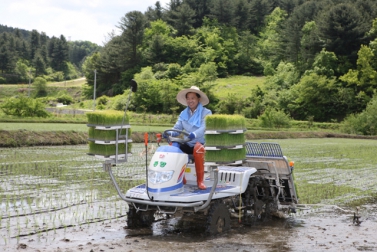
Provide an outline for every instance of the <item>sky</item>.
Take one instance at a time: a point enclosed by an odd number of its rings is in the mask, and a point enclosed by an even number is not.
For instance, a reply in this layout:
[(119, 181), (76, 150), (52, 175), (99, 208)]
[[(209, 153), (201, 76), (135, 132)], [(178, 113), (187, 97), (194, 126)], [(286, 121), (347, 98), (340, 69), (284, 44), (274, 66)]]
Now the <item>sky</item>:
[[(108, 34), (114, 31), (118, 35), (120, 31), (117, 27), (122, 17), (129, 12), (137, 10), (144, 13), (150, 5), (154, 7), (157, 0), (0, 0), (0, 24), (5, 26), (27, 30), (29, 31), (36, 30), (40, 33), (45, 32), (48, 37), (59, 37), (63, 34), (68, 41), (89, 41), (97, 44), (101, 46), (108, 40)], [(166, 7), (170, 0), (159, 0), (162, 7)]]

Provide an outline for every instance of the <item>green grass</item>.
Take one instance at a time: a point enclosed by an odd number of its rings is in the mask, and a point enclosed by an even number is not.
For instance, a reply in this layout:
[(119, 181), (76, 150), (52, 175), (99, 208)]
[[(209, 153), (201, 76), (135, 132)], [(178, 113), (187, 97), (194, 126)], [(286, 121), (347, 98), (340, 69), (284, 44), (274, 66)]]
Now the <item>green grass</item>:
[(79, 79), (63, 81), (60, 82), (48, 83), (48, 86), (63, 87), (82, 87), (82, 85), (86, 84), (86, 79), (84, 78), (79, 78)]
[[(60, 82), (50, 83), (47, 84), (47, 92), (49, 96), (54, 96), (61, 92), (66, 92), (70, 94), (74, 97), (79, 97), (82, 90), (82, 86), (87, 82), (82, 78), (80, 79)], [(28, 95), (29, 89), (29, 83), (24, 83), (22, 84), (0, 84), (0, 98), (1, 100), (18, 95), (22, 92), (26, 95)], [(34, 96), (33, 87), (33, 83), (30, 86), (30, 92), (32, 97)]]
[[(258, 86), (263, 87), (264, 83), (265, 77), (236, 76), (234, 76), (227, 78), (220, 78), (215, 81), (216, 85), (211, 91), (220, 99), (227, 98), (229, 94), (234, 94), (235, 97), (244, 99), (250, 96), (250, 90)], [(74, 97), (78, 97), (78, 94), (82, 91), (81, 88), (87, 81), (83, 78), (79, 79), (59, 82), (51, 83), (47, 83), (47, 92), (49, 96), (53, 96), (57, 94), (62, 91), (66, 91)], [(0, 84), (0, 99), (3, 99), (14, 96), (18, 94), (20, 90), (26, 90), (26, 95), (29, 86), (27, 82), (22, 84)], [(92, 108), (92, 103), (90, 100), (89, 102), (83, 101), (88, 107), (88, 109)], [(31, 86), (33, 91), (32, 84)]]
[(238, 76), (231, 76), (233, 77), (218, 79), (215, 81), (216, 85), (211, 91), (221, 100), (222, 99), (227, 98), (229, 94), (234, 94), (238, 98), (244, 99), (245, 98), (250, 97), (252, 89), (256, 88), (258, 85), (262, 88), (264, 84), (265, 77), (258, 77)]

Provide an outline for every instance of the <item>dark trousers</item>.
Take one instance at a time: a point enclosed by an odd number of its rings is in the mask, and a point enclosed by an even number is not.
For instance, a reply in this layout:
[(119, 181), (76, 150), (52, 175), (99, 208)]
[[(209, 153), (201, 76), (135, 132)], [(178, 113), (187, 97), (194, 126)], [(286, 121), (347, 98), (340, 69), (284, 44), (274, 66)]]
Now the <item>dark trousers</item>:
[(184, 153), (189, 154), (193, 154), (193, 151), (194, 147), (191, 147), (186, 144), (180, 144), (180, 148)]

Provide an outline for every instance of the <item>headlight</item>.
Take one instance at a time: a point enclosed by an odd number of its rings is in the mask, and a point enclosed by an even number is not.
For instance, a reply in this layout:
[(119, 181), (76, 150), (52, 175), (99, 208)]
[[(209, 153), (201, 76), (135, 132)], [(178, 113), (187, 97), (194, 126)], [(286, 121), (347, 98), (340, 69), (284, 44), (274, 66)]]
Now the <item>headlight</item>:
[(152, 183), (156, 184), (163, 183), (168, 181), (173, 177), (174, 171), (164, 171), (160, 172), (156, 171), (150, 171), (152, 170), (148, 171), (148, 180)]

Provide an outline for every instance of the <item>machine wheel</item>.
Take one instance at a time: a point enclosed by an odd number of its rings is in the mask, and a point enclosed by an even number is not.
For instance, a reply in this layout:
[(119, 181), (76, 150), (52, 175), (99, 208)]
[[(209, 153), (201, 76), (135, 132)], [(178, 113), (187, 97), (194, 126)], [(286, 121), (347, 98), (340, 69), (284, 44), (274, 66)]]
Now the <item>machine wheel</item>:
[(220, 201), (216, 201), (218, 202), (213, 203), (210, 208), (208, 213), (207, 220), (206, 233), (213, 235), (217, 234), (222, 233), (230, 229), (230, 215), (229, 211), (224, 203)]
[(127, 227), (131, 229), (143, 227), (150, 227), (154, 221), (155, 220), (154, 215), (154, 211), (142, 211), (136, 212), (136, 210), (134, 207), (130, 207), (128, 212), (127, 213)]

